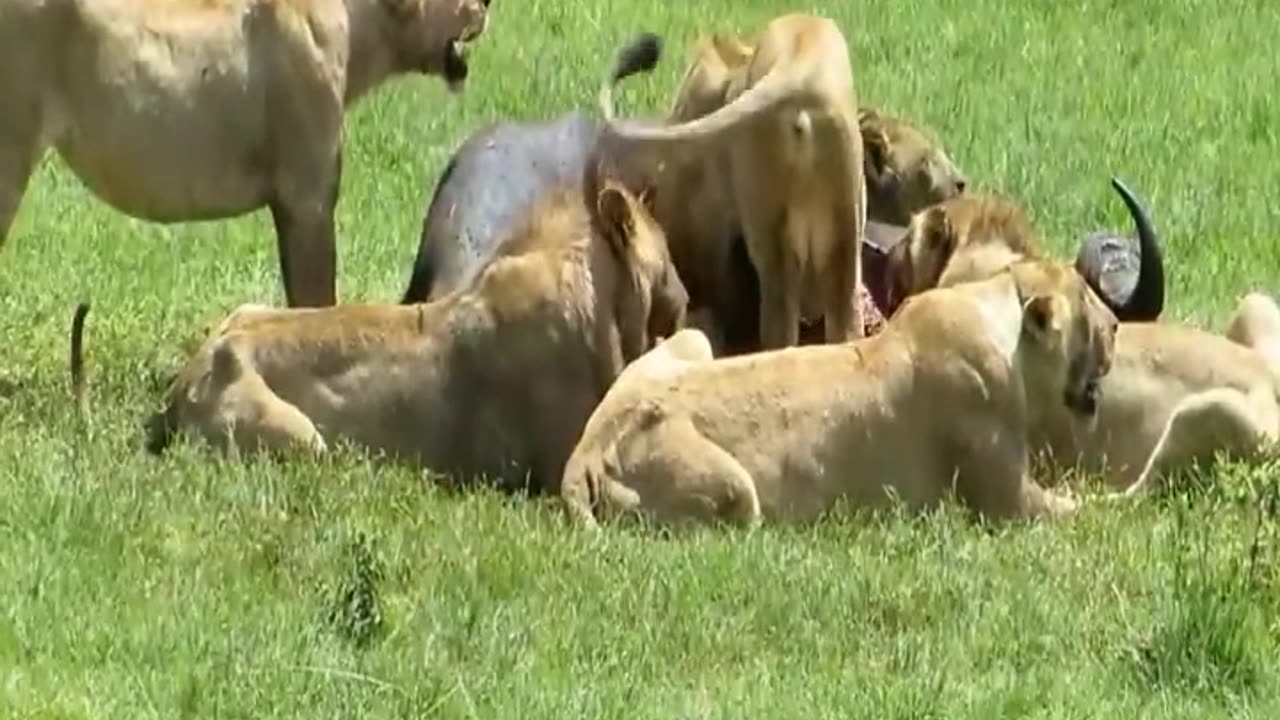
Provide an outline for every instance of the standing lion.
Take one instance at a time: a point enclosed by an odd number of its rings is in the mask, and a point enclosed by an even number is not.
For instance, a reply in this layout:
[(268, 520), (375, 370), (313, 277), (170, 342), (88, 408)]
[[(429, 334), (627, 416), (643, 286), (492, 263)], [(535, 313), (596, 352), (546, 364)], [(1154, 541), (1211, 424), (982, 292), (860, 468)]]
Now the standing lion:
[[(863, 317), (857, 294), (861, 279), (860, 246), (866, 224), (867, 191), (852, 62), (844, 35), (833, 20), (802, 13), (790, 13), (771, 20), (750, 46), (754, 48), (746, 65), (731, 75), (721, 108), (694, 120), (666, 125), (606, 118), (591, 165), (602, 165), (608, 174), (631, 178), (660, 176), (666, 166), (718, 156), (725, 157), (724, 195), (741, 227), (750, 264), (759, 278), (759, 345), (769, 350), (798, 344), (801, 321), (823, 316), (826, 342), (843, 342), (863, 335)], [(651, 181), (660, 196), (668, 189)]]
[(343, 114), (351, 104), (392, 76), (413, 71), (442, 76), (456, 93), (468, 76), (463, 44), (481, 35), (487, 26), (489, 0), (4, 0), (0, 5), (0, 93), (5, 99), (0, 118), (0, 247), (6, 238), (34, 165), (50, 145), (99, 198), (132, 217), (165, 223), (226, 218), (268, 207), (275, 223), (285, 298), (291, 306), (322, 306), (336, 303), (334, 210), (340, 184)]

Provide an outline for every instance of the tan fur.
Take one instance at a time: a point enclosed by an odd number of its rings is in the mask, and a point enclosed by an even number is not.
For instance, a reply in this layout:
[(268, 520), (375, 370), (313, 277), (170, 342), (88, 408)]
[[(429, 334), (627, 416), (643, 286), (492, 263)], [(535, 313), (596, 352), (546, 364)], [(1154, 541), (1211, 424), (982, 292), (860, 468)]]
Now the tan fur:
[(754, 53), (754, 47), (742, 39), (732, 34), (717, 33), (696, 39), (690, 61), (668, 116), (668, 122), (681, 123), (697, 119), (718, 110), (726, 104), (726, 95), (732, 79), (744, 72)]
[(4, 244), (33, 167), (50, 145), (99, 199), (134, 217), (163, 223), (231, 217), (268, 206), (275, 222), (285, 294), (291, 305), (332, 305), (336, 300), (333, 212), (340, 182), (343, 114), (356, 100), (394, 74), (412, 71), (443, 74), (447, 49), (482, 34), (487, 23), (486, 0), (6, 0), (0, 8), (0, 94), (5, 98), (0, 120), (0, 247)]
[[(942, 145), (926, 128), (863, 104), (858, 111), (859, 127), (865, 150), (865, 172), (868, 185), (867, 220), (900, 226), (906, 225), (915, 212), (963, 193), (968, 181)], [(668, 117), (669, 123), (682, 123), (700, 118), (725, 106), (727, 98), (740, 95), (754, 48), (742, 38), (725, 32), (697, 39), (690, 61)], [(684, 189), (697, 183), (681, 183), (680, 196), (689, 197)]]
[[(1071, 466), (1102, 475), (1109, 487), (1132, 494), (1140, 493), (1174, 470), (1211, 460), (1217, 451), (1246, 457), (1264, 451), (1280, 434), (1276, 350), (1280, 345), (1280, 312), (1268, 297), (1253, 293), (1242, 302), (1229, 326), (1231, 338), (1171, 323), (1120, 323), (1116, 333), (1114, 366), (1099, 387), (1098, 423), (1090, 429), (1073, 424), (1049, 397), (1032, 425), (1036, 450), (1049, 456), (1057, 467)], [(906, 238), (890, 255), (891, 285), (900, 299), (931, 288), (988, 277), (1018, 259), (1041, 255), (1035, 236), (1019, 209), (1011, 204), (993, 199), (966, 198), (942, 204), (914, 216)]]
[(522, 486), (527, 472), (533, 487), (557, 487), (565, 460), (590, 412), (625, 365), (682, 324), (686, 295), (671, 264), (661, 229), (638, 199), (611, 185), (599, 195), (599, 208), (590, 217), (579, 191), (558, 192), (541, 202), (530, 225), (484, 268), (471, 287), (430, 303), (414, 305), (346, 305), (333, 308), (274, 310), (253, 305), (230, 315), (190, 360), (169, 392), (168, 409), (154, 420), (152, 450), (162, 450), (168, 433), (185, 429), (218, 445), (246, 451), (302, 446), (321, 452), (341, 438), (374, 451), (414, 461), (464, 482), (480, 475)]
[[(674, 261), (689, 289), (691, 309), (699, 312), (701, 328), (710, 335), (713, 346), (720, 347), (719, 324), (734, 321), (723, 316), (740, 313), (743, 277), (731, 260), (732, 245), (740, 235), (740, 225), (730, 186), (725, 180), (730, 171), (723, 151), (665, 157), (655, 190), (655, 214), (667, 232)], [(963, 192), (966, 180), (939, 143), (926, 130), (906, 120), (863, 106), (858, 112), (859, 127), (866, 151), (864, 174), (868, 183), (867, 219), (904, 226), (913, 212)], [(694, 121), (723, 107), (732, 83), (744, 78), (755, 47), (733, 34), (718, 33), (698, 38), (667, 119), (670, 124)], [(612, 107), (603, 107), (606, 117), (612, 116)]]
[(890, 312), (905, 299), (927, 289), (987, 278), (1020, 259), (1045, 259), (1038, 236), (1019, 206), (1000, 197), (967, 195), (938, 203), (916, 213), (909, 221), (905, 237), (891, 248), (886, 265)]
[(912, 122), (864, 106), (859, 113), (859, 124), (865, 152), (865, 172), (867, 184), (867, 220), (893, 225), (906, 225), (914, 213), (935, 204), (964, 194), (968, 180), (943, 147), (928, 130)]
[(831, 20), (795, 12), (772, 20), (754, 43), (751, 55), (739, 78), (730, 82), (724, 107), (691, 122), (659, 127), (610, 120), (601, 131), (600, 154), (626, 158), (626, 163), (657, 169), (647, 174), (659, 175), (667, 158), (707, 157), (723, 150), (729, 180), (727, 193), (742, 227), (750, 257), (761, 281), (760, 336), (762, 346), (773, 348), (796, 345), (802, 317), (824, 316), (827, 341), (842, 341), (861, 336), (863, 323), (856, 293), (861, 274), (859, 250), (866, 219), (866, 191), (852, 67), (843, 33)]
[(663, 521), (720, 519), (751, 524), (763, 519), (811, 520), (845, 500), (860, 507), (884, 507), (894, 494), (912, 510), (936, 505), (954, 488), (968, 507), (995, 519), (1071, 512), (1075, 501), (1043, 490), (1027, 475), (1027, 398), (1052, 397), (1074, 409), (1110, 365), (1112, 316), (1068, 265), (1026, 261), (992, 279), (917, 295), (880, 335), (846, 344), (806, 346), (713, 360), (692, 341), (673, 348), (660, 347), (638, 361), (620, 377), (591, 416), (565, 470), (560, 493), (571, 516), (586, 525), (622, 513), (639, 513)]

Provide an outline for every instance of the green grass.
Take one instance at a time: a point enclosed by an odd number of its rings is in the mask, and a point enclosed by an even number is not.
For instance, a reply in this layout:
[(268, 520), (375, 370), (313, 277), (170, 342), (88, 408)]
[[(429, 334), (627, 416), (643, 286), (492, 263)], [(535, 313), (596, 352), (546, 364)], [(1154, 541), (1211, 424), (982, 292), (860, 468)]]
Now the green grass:
[[(1277, 467), (1220, 467), (1204, 491), (1122, 507), (1089, 507), (1071, 521), (979, 528), (952, 509), (929, 517), (843, 517), (804, 527), (663, 533), (614, 526), (594, 541), (568, 529), (553, 503), (438, 491), (408, 469), (376, 468), (353, 453), (310, 462), (222, 464), (196, 445), (153, 460), (138, 449), (141, 419), (159, 398), (153, 379), (208, 322), (242, 301), (281, 302), (273, 237), (266, 212), (233, 221), (164, 227), (131, 220), (95, 201), (51, 154), (36, 174), (0, 263), (0, 691), (2, 715), (27, 718), (331, 717), (761, 718), (772, 717), (1274, 717), (1280, 709), (1280, 595), (1272, 516), (1255, 510), (1274, 486)], [(669, 53), (653, 79), (630, 82), (621, 101), (632, 112), (664, 112), (695, 33), (716, 28), (750, 32), (779, 11), (822, 8), (840, 21), (850, 41), (863, 101), (924, 121), (937, 131), (978, 188), (1021, 200), (1051, 245), (1065, 255), (1083, 230), (1129, 223), (1107, 177), (1120, 173), (1150, 202), (1168, 247), (1172, 318), (1218, 327), (1243, 291), (1279, 286), (1277, 139), (1280, 14), (1263, 0), (1074, 0), (884, 0), (787, 6), (764, 0), (677, 2), (496, 0), (490, 36), (477, 48), (468, 94), (449, 100), (438, 81), (405, 80), (376, 93), (350, 114), (339, 227), (342, 298), (397, 300), (407, 280), (427, 196), (448, 155), (478, 124), (503, 117), (543, 118), (592, 101), (602, 65), (620, 42), (642, 28), (663, 33)], [(94, 302), (87, 333), (93, 424), (86, 438), (75, 433), (66, 386), (66, 334), (73, 306), (83, 296)]]

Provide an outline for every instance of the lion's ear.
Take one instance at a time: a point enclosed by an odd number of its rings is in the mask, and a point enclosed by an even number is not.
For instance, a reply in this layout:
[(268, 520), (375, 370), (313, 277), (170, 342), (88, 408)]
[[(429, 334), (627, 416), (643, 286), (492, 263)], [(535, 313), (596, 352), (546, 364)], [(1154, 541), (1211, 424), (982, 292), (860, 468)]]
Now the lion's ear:
[(623, 190), (612, 184), (602, 189), (597, 196), (597, 211), (601, 228), (616, 252), (624, 254), (631, 242), (635, 226), (635, 220), (630, 202)]
[(889, 166), (890, 140), (877, 113), (873, 110), (862, 110), (859, 114), (859, 127), (864, 149), (864, 164), (867, 176), (873, 185), (878, 187), (893, 181), (896, 177)]
[(1054, 295), (1038, 295), (1025, 302), (1024, 309), (1024, 327), (1041, 337), (1047, 336), (1057, 331), (1060, 324)]

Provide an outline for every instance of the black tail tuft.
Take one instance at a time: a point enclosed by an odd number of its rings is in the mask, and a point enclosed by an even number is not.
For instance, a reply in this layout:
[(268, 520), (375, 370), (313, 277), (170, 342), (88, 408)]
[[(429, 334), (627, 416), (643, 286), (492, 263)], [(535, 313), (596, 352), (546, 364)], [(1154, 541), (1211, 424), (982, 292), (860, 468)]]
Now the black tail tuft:
[(639, 35), (619, 51), (611, 76), (611, 81), (615, 83), (633, 74), (652, 71), (660, 59), (662, 51), (662, 39), (656, 33), (644, 32)]
[(89, 303), (82, 301), (76, 306), (72, 321), (70, 335), (70, 351), (69, 364), (72, 394), (78, 414), (84, 415), (84, 379), (83, 356), (83, 332), (85, 320), (90, 307)]

